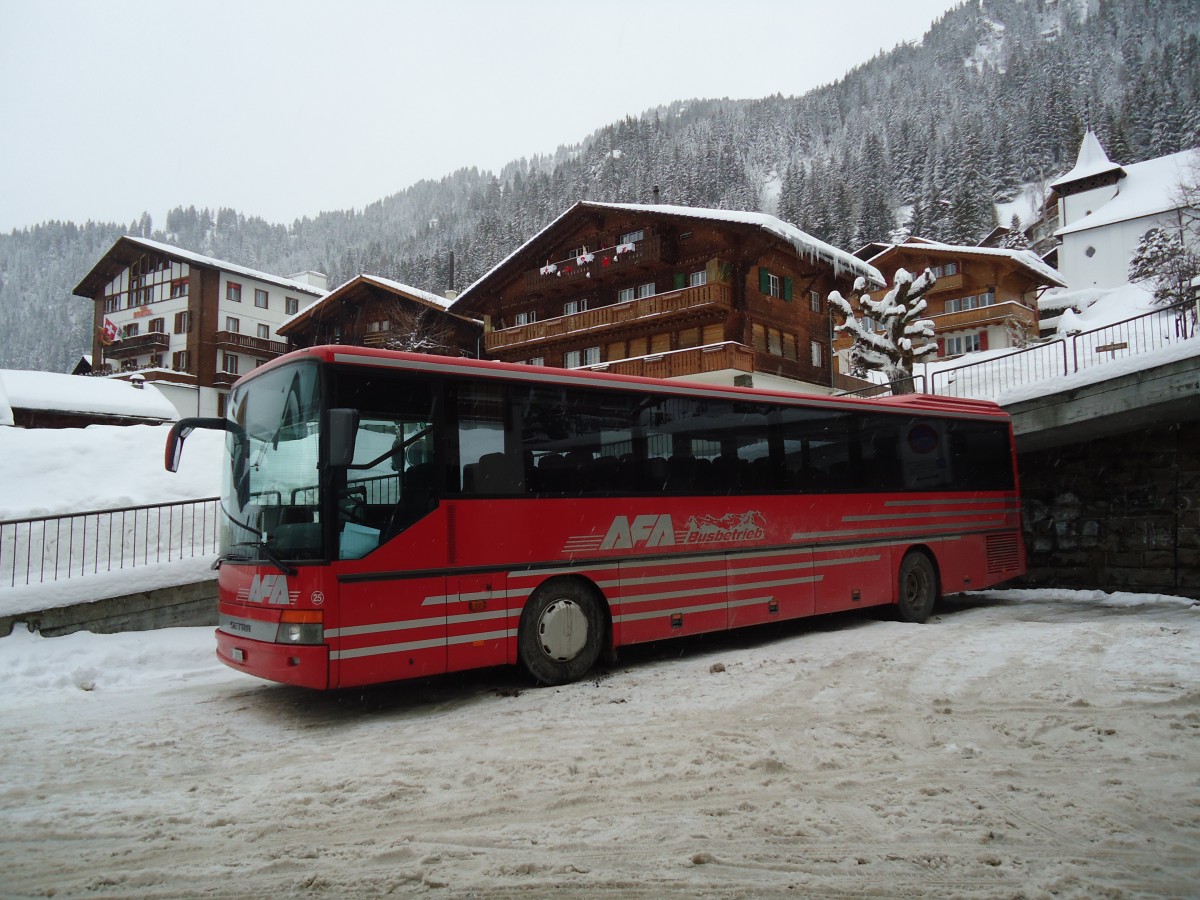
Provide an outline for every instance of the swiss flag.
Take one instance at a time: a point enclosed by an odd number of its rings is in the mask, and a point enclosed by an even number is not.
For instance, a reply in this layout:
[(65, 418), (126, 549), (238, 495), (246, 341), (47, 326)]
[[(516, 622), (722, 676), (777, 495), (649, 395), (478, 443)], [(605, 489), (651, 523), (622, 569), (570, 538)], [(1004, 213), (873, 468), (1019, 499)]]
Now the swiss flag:
[(110, 344), (118, 337), (118, 328), (111, 320), (105, 317), (103, 327), (102, 342), (106, 344)]

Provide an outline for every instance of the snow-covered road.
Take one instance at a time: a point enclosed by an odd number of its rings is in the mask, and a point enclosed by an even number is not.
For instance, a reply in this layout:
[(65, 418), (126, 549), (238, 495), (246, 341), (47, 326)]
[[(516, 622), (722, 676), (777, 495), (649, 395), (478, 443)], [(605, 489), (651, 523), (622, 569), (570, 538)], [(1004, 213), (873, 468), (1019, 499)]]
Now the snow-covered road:
[(494, 897), (536, 895), (1096, 897), (1196, 895), (1200, 863), (1200, 606), (1175, 598), (1043, 591), (997, 592), (957, 598), (924, 627), (853, 615), (624, 652), (619, 665), (582, 684), (537, 690), (509, 670), (325, 696), (254, 681), (217, 665), (207, 628), (46, 639), (20, 631), (0, 640), (4, 737), (0, 760), (0, 893), (7, 897), (369, 896), (413, 892)]

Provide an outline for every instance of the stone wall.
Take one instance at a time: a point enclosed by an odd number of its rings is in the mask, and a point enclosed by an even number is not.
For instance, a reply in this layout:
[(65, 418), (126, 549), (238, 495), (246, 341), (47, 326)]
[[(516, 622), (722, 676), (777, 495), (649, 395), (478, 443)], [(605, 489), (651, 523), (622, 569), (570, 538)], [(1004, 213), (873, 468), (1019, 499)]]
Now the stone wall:
[(1174, 594), (1200, 599), (1200, 421), (1152, 428), (1065, 446), (1018, 454), (1024, 504), (1028, 573), (1010, 587), (1056, 587)]

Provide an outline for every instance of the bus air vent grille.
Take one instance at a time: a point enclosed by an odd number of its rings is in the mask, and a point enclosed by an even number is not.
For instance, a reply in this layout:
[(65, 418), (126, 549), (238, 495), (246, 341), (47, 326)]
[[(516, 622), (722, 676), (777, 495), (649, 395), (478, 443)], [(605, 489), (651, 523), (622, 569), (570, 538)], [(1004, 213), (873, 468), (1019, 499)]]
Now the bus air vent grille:
[(998, 574), (1018, 569), (1020, 556), (1019, 551), (1018, 536), (1015, 532), (1000, 535), (988, 536), (987, 541), (987, 570), (989, 574)]

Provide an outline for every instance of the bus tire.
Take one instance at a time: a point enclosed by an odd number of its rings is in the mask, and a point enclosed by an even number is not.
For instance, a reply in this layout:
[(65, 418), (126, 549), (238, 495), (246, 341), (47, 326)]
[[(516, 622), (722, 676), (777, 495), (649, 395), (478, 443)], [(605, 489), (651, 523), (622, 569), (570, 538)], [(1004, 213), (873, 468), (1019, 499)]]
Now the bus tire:
[(938, 595), (938, 579), (933, 563), (925, 553), (918, 551), (911, 551), (905, 556), (899, 569), (897, 606), (899, 616), (904, 622), (923, 623), (933, 611)]
[(520, 661), (535, 680), (543, 685), (559, 685), (577, 680), (589, 671), (596, 662), (603, 650), (604, 622), (600, 601), (589, 587), (574, 579), (557, 579), (541, 586), (533, 594), (522, 613), (518, 636), (518, 652)]

